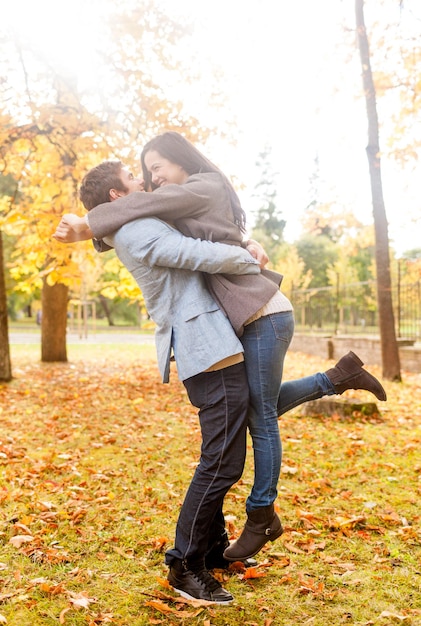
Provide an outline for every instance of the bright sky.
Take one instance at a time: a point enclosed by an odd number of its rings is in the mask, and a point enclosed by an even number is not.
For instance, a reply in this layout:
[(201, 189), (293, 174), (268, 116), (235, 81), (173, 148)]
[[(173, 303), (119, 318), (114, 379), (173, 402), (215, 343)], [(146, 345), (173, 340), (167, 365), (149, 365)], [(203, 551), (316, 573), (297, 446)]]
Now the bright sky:
[[(300, 233), (299, 217), (312, 198), (309, 194), (309, 180), (315, 171), (314, 161), (318, 158), (321, 197), (327, 201), (339, 199), (352, 209), (363, 223), (372, 223), (371, 197), (366, 153), (367, 133), (364, 99), (360, 98), (361, 83), (359, 57), (355, 51), (354, 64), (344, 65), (343, 47), (345, 36), (342, 24), (354, 28), (354, 2), (334, 0), (297, 0), (287, 3), (270, 0), (215, 0), (211, 3), (201, 3), (194, 0), (179, 0), (176, 4), (180, 10), (187, 8), (188, 14), (196, 20), (198, 54), (207, 55), (222, 66), (231, 83), (228, 100), (237, 120), (238, 134), (238, 147), (236, 151), (220, 149), (218, 163), (228, 172), (233, 172), (250, 186), (241, 194), (245, 208), (254, 206), (253, 189), (260, 176), (254, 165), (259, 154), (267, 143), (272, 147), (274, 170), (278, 172), (278, 197), (287, 225), (286, 236), (292, 240)], [(415, 224), (409, 217), (421, 215), (421, 179), (413, 174), (401, 173), (397, 164), (382, 160), (386, 210), (390, 225), (389, 235), (399, 253), (412, 247), (419, 247), (420, 220)], [(390, 6), (399, 9), (399, 3), (391, 1)], [(173, 0), (163, 0), (170, 8)], [(353, 52), (347, 47), (349, 60)]]
[[(206, 88), (206, 72), (212, 64), (224, 69), (227, 110), (223, 115), (235, 118), (238, 131), (236, 149), (218, 141), (208, 147), (207, 155), (225, 171), (247, 185), (241, 196), (251, 222), (251, 208), (256, 205), (252, 195), (260, 174), (255, 166), (259, 153), (269, 144), (272, 149), (273, 170), (278, 173), (278, 201), (287, 224), (287, 236), (291, 241), (300, 233), (299, 217), (312, 198), (309, 194), (309, 179), (315, 171), (314, 160), (318, 157), (323, 200), (330, 201), (339, 198), (365, 223), (372, 223), (371, 200), (365, 147), (367, 140), (364, 102), (356, 97), (361, 87), (358, 65), (344, 66), (338, 47), (345, 36), (341, 28), (344, 19), (352, 28), (354, 2), (335, 0), (296, 0), (286, 3), (275, 0), (214, 0), (210, 3), (196, 0), (159, 0), (171, 16), (186, 15), (195, 22), (194, 44), (188, 52), (200, 60), (204, 78), (193, 95), (190, 91), (185, 107), (204, 122), (218, 122), (215, 112), (209, 109)], [(107, 0), (15, 0), (3, 7), (4, 21), (42, 48), (46, 56), (54, 59), (77, 73), (81, 80), (94, 80), (96, 59), (94, 51), (100, 32), (96, 25), (107, 7)], [(389, 221), (389, 235), (397, 252), (420, 246), (418, 233), (421, 225), (413, 216), (420, 216), (421, 176), (402, 174), (394, 163), (382, 162), (386, 209)], [(416, 0), (407, 0), (406, 4), (416, 4)], [(400, 4), (391, 0), (393, 7)]]

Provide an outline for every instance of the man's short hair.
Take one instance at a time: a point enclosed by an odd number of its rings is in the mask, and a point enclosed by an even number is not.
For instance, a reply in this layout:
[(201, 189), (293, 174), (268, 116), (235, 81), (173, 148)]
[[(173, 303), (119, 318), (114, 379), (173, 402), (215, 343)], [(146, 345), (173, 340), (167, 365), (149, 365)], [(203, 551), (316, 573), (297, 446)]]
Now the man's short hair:
[(119, 161), (106, 161), (91, 169), (83, 178), (79, 192), (79, 196), (84, 206), (88, 211), (96, 206), (110, 201), (110, 190), (114, 189), (125, 192), (129, 191), (123, 184), (121, 180), (121, 171), (123, 167), (123, 162)]

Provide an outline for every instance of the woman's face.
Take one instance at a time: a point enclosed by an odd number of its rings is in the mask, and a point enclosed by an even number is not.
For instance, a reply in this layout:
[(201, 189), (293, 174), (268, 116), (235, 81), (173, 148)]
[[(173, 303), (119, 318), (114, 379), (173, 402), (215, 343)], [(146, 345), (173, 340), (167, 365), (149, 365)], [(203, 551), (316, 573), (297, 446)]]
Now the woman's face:
[(155, 150), (149, 150), (144, 156), (144, 161), (147, 169), (151, 176), (151, 181), (155, 186), (160, 187), (170, 184), (181, 184), (185, 183), (189, 175), (180, 165), (174, 163), (163, 157)]

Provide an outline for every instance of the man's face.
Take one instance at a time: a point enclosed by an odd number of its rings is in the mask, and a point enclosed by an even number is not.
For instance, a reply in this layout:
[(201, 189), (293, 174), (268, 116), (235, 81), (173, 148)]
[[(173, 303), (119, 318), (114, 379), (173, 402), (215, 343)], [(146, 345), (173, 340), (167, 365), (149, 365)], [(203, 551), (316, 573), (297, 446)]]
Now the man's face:
[(145, 164), (148, 171), (151, 175), (151, 181), (155, 186), (160, 187), (170, 184), (177, 184), (179, 185), (185, 183), (188, 177), (187, 172), (179, 165), (174, 163), (163, 157), (155, 150), (150, 150), (145, 154), (144, 159)]
[(128, 191), (125, 193), (121, 191), (119, 193), (122, 195), (127, 195), (133, 192), (138, 191), (144, 191), (144, 182), (142, 177), (135, 177), (128, 169), (124, 167), (121, 171), (120, 179), (122, 183), (122, 187)]

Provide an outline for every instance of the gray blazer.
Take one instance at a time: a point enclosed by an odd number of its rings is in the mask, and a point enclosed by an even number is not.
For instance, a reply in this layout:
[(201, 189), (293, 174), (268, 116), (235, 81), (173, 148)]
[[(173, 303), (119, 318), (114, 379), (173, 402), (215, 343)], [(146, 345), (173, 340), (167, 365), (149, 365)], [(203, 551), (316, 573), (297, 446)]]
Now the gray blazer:
[(260, 273), (259, 264), (243, 248), (186, 237), (163, 221), (155, 218), (142, 218), (130, 222), (106, 238), (106, 243), (114, 247), (119, 258), (132, 274), (142, 291), (148, 312), (157, 325), (155, 337), (159, 368), (163, 382), (169, 382), (170, 358), (173, 349), (179, 378), (184, 380), (201, 372), (223, 359), (244, 351), (229, 321), (207, 289), (202, 272), (235, 274), (240, 275), (248, 274), (255, 275)]

